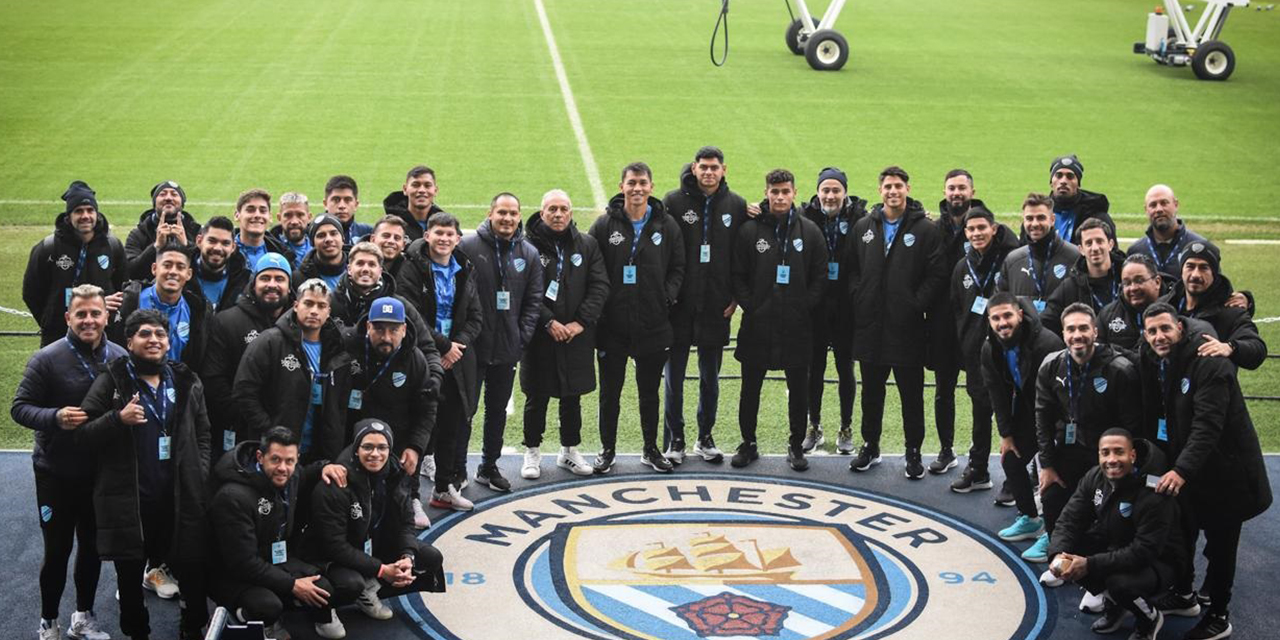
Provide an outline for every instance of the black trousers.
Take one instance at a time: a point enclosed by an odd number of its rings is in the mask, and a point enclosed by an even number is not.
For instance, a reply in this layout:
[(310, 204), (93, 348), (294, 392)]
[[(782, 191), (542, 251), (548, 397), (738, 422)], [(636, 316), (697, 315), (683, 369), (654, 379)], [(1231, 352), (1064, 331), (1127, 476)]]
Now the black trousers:
[(834, 354), (835, 366), (838, 379), (838, 394), (840, 414), (840, 426), (843, 430), (851, 425), (853, 413), (853, 407), (857, 389), (857, 381), (854, 375), (851, 347), (829, 345), (816, 340), (808, 373), (808, 411), (810, 425), (821, 426), (822, 403), (825, 387), (825, 371), (829, 351)]
[(938, 366), (934, 371), (935, 383), (934, 410), (936, 427), (939, 437), (941, 450), (952, 450), (954, 446), (956, 413), (955, 402), (955, 393), (958, 383), (959, 369), (958, 365)]
[(44, 554), (39, 575), (41, 602), (41, 618), (53, 620), (59, 618), (59, 605), (65, 587), (68, 561), (72, 552), (74, 543), (78, 542), (74, 573), (77, 611), (93, 610), (101, 565), (96, 548), (96, 528), (92, 496), (93, 490), (93, 477), (79, 478), (62, 477), (35, 467), (35, 485), (39, 519), (44, 546)]
[(466, 452), (470, 435), (469, 422), (463, 409), (460, 389), (455, 378), (451, 374), (446, 373), (437, 407), (437, 422), (432, 434), (431, 445), (434, 449), (436, 468), (434, 486), (435, 492), (444, 492), (462, 474), (466, 473)]
[(240, 612), (244, 621), (261, 621), (266, 627), (274, 624), (286, 610), (305, 610), (312, 622), (328, 622), (331, 609), (354, 602), (361, 590), (353, 590), (350, 585), (343, 585), (344, 589), (338, 589), (328, 578), (323, 575), (318, 567), (302, 561), (291, 558), (279, 566), (296, 579), (312, 576), (321, 575), (313, 584), (329, 593), (329, 607), (313, 607), (297, 601), (291, 594), (280, 594), (261, 586), (247, 586), (232, 602), (222, 603), (232, 612)]
[[(443, 556), (435, 547), (427, 543), (418, 541), (414, 559), (414, 571), (417, 576), (413, 582), (403, 587), (394, 587), (385, 583), (380, 583), (378, 598), (390, 598), (409, 593), (426, 592), (445, 592), (446, 584), (443, 569)], [(325, 575), (341, 592), (354, 592), (357, 596), (364, 590), (365, 578), (355, 570), (335, 564), (331, 564)], [(379, 550), (375, 550), (375, 555), (381, 562), (392, 563), (397, 559), (387, 554), (379, 555)]]
[[(692, 346), (688, 345), (681, 346), (677, 345), (670, 349), (664, 372), (664, 449), (673, 440), (685, 441), (685, 423), (683, 409), (685, 376)], [(710, 436), (717, 418), (719, 393), (719, 375), (722, 365), (724, 349), (719, 346), (699, 346), (697, 350), (699, 375), (697, 415), (698, 433), (699, 440)]]
[[(808, 406), (808, 365), (784, 369), (788, 393), (789, 446), (798, 450), (803, 442)], [(744, 364), (742, 366), (742, 379), (739, 409), (739, 426), (743, 442), (754, 443), (757, 439), (757, 425), (761, 391), (767, 368)]]
[(1174, 586), (1177, 593), (1184, 594), (1193, 592), (1194, 572), (1194, 556), (1200, 531), (1204, 532), (1205, 542), (1203, 554), (1207, 561), (1204, 585), (1211, 599), (1210, 612), (1224, 615), (1228, 613), (1233, 587), (1239, 541), (1243, 522), (1236, 520), (1225, 521), (1207, 516), (1203, 505), (1188, 497), (1179, 496), (1180, 516), (1184, 545), (1182, 556), (1182, 566), (1178, 568), (1178, 576)]
[(983, 384), (980, 372), (976, 365), (966, 370), (966, 391), (971, 400), (972, 432), (972, 441), (968, 456), (968, 467), (987, 473), (991, 450), (993, 410), (989, 394)]
[(1066, 487), (1054, 483), (1045, 488), (1041, 493), (1041, 505), (1045, 522), (1045, 531), (1052, 534), (1057, 520), (1063, 509), (1076, 489), (1083, 475), (1098, 464), (1098, 455), (1088, 447), (1077, 445), (1059, 445), (1056, 449), (1056, 455), (1053, 469), (1065, 483)]
[[(600, 378), (600, 388), (598, 404), (598, 422), (603, 449), (616, 450), (617, 432), (621, 395), (625, 381), (628, 356), (625, 352), (599, 350), (597, 354)], [(657, 447), (657, 431), (659, 419), (659, 388), (668, 351), (663, 351), (634, 357), (635, 362), (640, 420), (645, 447)]]
[[(523, 446), (536, 448), (541, 446), (546, 427), (546, 420), (550, 397), (536, 394), (527, 394), (523, 410)], [(561, 447), (577, 447), (581, 442), (581, 428), (582, 424), (581, 405), (581, 396), (567, 396), (558, 398), (559, 434)]]
[(923, 383), (924, 384), (923, 366), (890, 366), (860, 362), (863, 390), (861, 405), (863, 410), (861, 432), (864, 442), (878, 447), (882, 430), (886, 385), (889, 374), (893, 373), (902, 407), (902, 417), (906, 448), (917, 450), (922, 446), (924, 435)]
[(1038, 452), (1038, 447), (1033, 430), (1029, 428), (1013, 435), (1014, 443), (1018, 453), (1011, 450), (1002, 456), (1001, 462), (1009, 489), (1015, 499), (1018, 510), (1023, 516), (1036, 517), (1038, 513), (1035, 501), (1036, 488), (1026, 468), (1035, 458)]
[[(207, 591), (205, 568), (200, 562), (176, 562), (167, 557), (173, 541), (173, 507), (169, 505), (150, 505), (143, 503), (140, 508), (144, 542), (144, 557), (158, 559), (166, 563), (180, 586), (181, 615), (180, 627), (190, 633), (199, 634), (201, 628), (208, 622)], [(146, 637), (150, 635), (149, 615), (144, 602), (142, 583), (146, 560), (115, 560), (119, 595), (120, 627), (125, 636)]]
[(483, 429), (482, 466), (494, 465), (500, 457), (507, 419), (506, 406), (511, 397), (516, 375), (516, 364), (491, 364), (478, 367), (477, 386), (477, 395), (483, 403)]

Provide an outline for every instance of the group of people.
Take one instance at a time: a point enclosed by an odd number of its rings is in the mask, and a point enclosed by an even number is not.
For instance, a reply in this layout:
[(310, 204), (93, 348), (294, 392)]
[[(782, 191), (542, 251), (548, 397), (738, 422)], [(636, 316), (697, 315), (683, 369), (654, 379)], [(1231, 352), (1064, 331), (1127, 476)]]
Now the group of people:
[[(1090, 591), (1081, 605), (1103, 614), (1095, 628), (1112, 631), (1133, 611), (1138, 637), (1155, 636), (1163, 614), (1206, 615), (1187, 637), (1199, 640), (1229, 636), (1228, 606), (1241, 523), (1266, 509), (1272, 497), (1235, 369), (1259, 367), (1267, 352), (1252, 321), (1252, 295), (1232, 289), (1215, 245), (1186, 228), (1171, 188), (1158, 184), (1146, 193), (1149, 230), (1126, 254), (1119, 251), (1106, 196), (1080, 189), (1084, 165), (1073, 155), (1052, 161), (1049, 194), (1030, 193), (1022, 203), (1019, 231), (998, 223), (962, 168), (947, 173), (937, 213), (911, 197), (910, 176), (897, 166), (879, 172), (875, 205), (851, 192), (843, 170), (823, 168), (807, 203), (789, 170), (770, 171), (757, 204), (729, 190), (723, 151), (703, 146), (682, 170), (678, 187), (659, 199), (647, 164), (627, 164), (605, 212), (580, 232), (568, 193), (552, 188), (527, 218), (515, 193), (499, 193), (474, 233), (437, 205), (437, 175), (421, 164), (383, 202), (385, 215), (372, 226), (356, 220), (360, 194), (353, 178), (335, 175), (324, 187), (323, 212), (313, 216), (306, 195), (250, 189), (237, 198), (234, 216), (195, 221), (179, 183), (163, 181), (123, 245), (113, 234), (90, 186), (73, 181), (52, 234), (32, 248), (22, 293), (43, 337), (12, 402), (14, 420), (36, 431), (34, 462), (44, 553), (40, 640), (63, 638), (57, 614), (74, 540), (76, 604), (67, 637), (106, 639), (92, 614), (101, 558), (116, 563), (123, 634), (142, 639), (151, 633), (141, 588), (182, 600), (181, 637), (197, 637), (208, 617), (206, 598), (284, 638), (283, 611), (304, 608), (324, 639), (346, 635), (336, 608), (351, 604), (375, 619), (393, 615), (379, 599), (412, 591), (444, 591), (443, 555), (415, 535), (430, 525), (418, 477), (427, 477), (430, 505), (464, 512), (475, 506), (464, 492), (471, 480), (501, 493), (512, 488), (499, 466), (516, 372), (524, 395), (521, 478), (538, 479), (550, 400), (558, 400), (559, 446), (554, 465), (578, 476), (611, 473), (628, 361), (633, 361), (643, 445), (640, 463), (667, 474), (692, 455), (717, 464), (726, 457), (715, 441), (720, 373), (735, 313), (743, 311), (733, 351), (742, 371), (738, 445), (729, 462), (739, 469), (756, 461), (760, 393), (767, 371), (783, 370), (788, 390), (788, 465), (803, 472), (808, 454), (826, 444), (821, 411), (829, 353), (834, 354), (840, 425), (833, 447), (860, 473), (879, 463), (887, 378), (893, 375), (901, 401), (907, 479), (955, 469), (955, 398), (961, 369), (972, 404), (972, 447), (952, 491), (989, 490), (993, 415), (1005, 481), (995, 500), (1020, 514), (1000, 538), (1035, 541), (1022, 557), (1051, 564), (1041, 582), (1076, 581)], [(600, 450), (590, 462), (581, 451), (581, 397), (597, 389)], [(935, 372), (935, 417), (942, 450), (925, 468), (924, 369)], [(683, 391), (693, 347), (697, 347), (697, 435), (686, 434)], [(472, 420), (483, 404), (483, 447), (473, 474), (466, 467)], [(1209, 562), (1204, 589), (1193, 592), (1193, 555), (1202, 530)], [(860, 447), (853, 447), (854, 360), (862, 377)]]

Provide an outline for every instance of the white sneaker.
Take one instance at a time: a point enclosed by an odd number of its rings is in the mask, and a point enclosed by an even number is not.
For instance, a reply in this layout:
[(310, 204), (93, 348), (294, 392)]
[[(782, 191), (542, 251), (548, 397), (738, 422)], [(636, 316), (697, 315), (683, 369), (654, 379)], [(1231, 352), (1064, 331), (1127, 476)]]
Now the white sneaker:
[(590, 463), (578, 452), (576, 447), (563, 447), (558, 455), (556, 463), (558, 467), (566, 469), (576, 475), (583, 476), (588, 476), (593, 475), (594, 469)]
[(422, 530), (429, 528), (431, 524), (430, 518), (426, 513), (421, 500), (415, 497), (412, 501), (413, 525), (415, 529)]
[(1105, 606), (1105, 602), (1104, 594), (1094, 595), (1085, 590), (1080, 601), (1079, 608), (1082, 612), (1097, 614), (1102, 612)]
[(96, 618), (92, 611), (74, 612), (71, 619), (71, 624), (67, 631), (67, 636), (75, 640), (110, 640), (110, 635), (100, 629), (97, 624)]
[(167, 565), (163, 564), (156, 568), (149, 569), (144, 575), (142, 583), (143, 587), (155, 593), (162, 599), (172, 599), (180, 594), (180, 588), (178, 582), (171, 574)]
[(541, 453), (538, 447), (527, 447), (524, 455), (523, 464), (521, 470), (521, 477), (525, 479), (538, 479), (540, 476)]
[(314, 627), (316, 635), (327, 640), (340, 640), (346, 637), (346, 629), (334, 609), (330, 609), (330, 621), (323, 623), (316, 623)]
[(38, 640), (63, 640), (63, 637), (60, 625), (56, 620), (52, 626), (46, 627), (44, 622), (42, 620), (38, 629)]
[(264, 629), (264, 640), (292, 640), (292, 636), (283, 625), (281, 621), (277, 621)]
[(434, 455), (423, 455), (419, 463), (419, 475), (428, 479), (433, 482), (435, 477), (436, 467)]
[(1046, 569), (1039, 577), (1039, 581), (1043, 586), (1052, 588), (1061, 586), (1063, 584), (1063, 580), (1055, 575), (1051, 570)]
[(474, 503), (461, 495), (461, 491), (457, 486), (449, 485), (448, 489), (444, 492), (434, 492), (431, 501), (431, 506), (439, 508), (450, 509), (458, 511), (471, 511), (474, 507)]
[(387, 620), (393, 618), (393, 611), (381, 602), (377, 595), (381, 586), (377, 579), (366, 581), (364, 590), (356, 601), (357, 608), (368, 617), (378, 620)]

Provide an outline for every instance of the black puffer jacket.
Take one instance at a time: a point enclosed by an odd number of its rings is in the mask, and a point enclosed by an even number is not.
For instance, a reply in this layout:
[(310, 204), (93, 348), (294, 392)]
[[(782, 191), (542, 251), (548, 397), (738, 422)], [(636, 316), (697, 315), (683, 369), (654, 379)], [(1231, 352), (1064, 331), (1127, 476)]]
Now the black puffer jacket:
[[(1049, 233), (1034, 243), (1024, 245), (1009, 253), (1001, 269), (1000, 288), (1027, 300), (1042, 301), (1046, 304), (1049, 297), (1066, 278), (1070, 270), (1081, 257), (1075, 245), (1063, 242), (1054, 229), (1050, 229)], [(1035, 305), (1038, 314), (1040, 305)]]
[(991, 212), (982, 199), (971, 199), (969, 209), (956, 215), (952, 210), (948, 202), (944, 197), (939, 204), (939, 219), (937, 225), (944, 239), (945, 255), (944, 261), (947, 266), (949, 272), (956, 263), (968, 253), (970, 247), (964, 232), (964, 217), (970, 210)]
[(1147, 440), (1138, 439), (1133, 442), (1138, 453), (1134, 473), (1115, 483), (1107, 479), (1101, 467), (1095, 467), (1084, 475), (1060, 515), (1050, 540), (1048, 558), (1063, 553), (1079, 554), (1083, 550), (1101, 547), (1106, 550), (1087, 556), (1087, 571), (1103, 575), (1132, 572), (1158, 561), (1168, 567), (1180, 567), (1183, 544), (1176, 499), (1155, 492), (1146, 486), (1147, 476), (1161, 476), (1167, 469), (1163, 453)]
[(301, 261), (297, 268), (293, 272), (291, 278), (291, 285), (295, 291), (305, 281), (312, 278), (319, 278), (323, 279), (337, 277), (345, 277), (347, 266), (345, 254), (340, 263), (333, 265), (320, 262), (316, 250), (312, 249)]
[[(347, 408), (347, 430), (354, 434), (354, 425), (362, 419), (376, 418), (385, 422), (391, 427), (397, 456), (407, 448), (422, 454), (427, 447), (437, 414), (437, 397), (443, 372), (433, 345), (433, 362), (416, 347), (416, 330), (411, 324), (406, 326), (406, 333), (401, 346), (387, 363), (370, 363), (371, 352), (368, 347), (366, 322), (360, 321), (344, 333), (346, 348), (353, 359), (352, 389)], [(358, 390), (360, 394), (357, 402), (354, 392)]]
[[(1037, 374), (1036, 411), (1036, 427), (1041, 463), (1044, 468), (1054, 468), (1059, 450), (1075, 449), (1091, 453), (1096, 452), (1099, 436), (1108, 429), (1121, 426), (1134, 435), (1142, 432), (1142, 406), (1135, 400), (1141, 393), (1136, 363), (1116, 349), (1100, 343), (1085, 368), (1077, 366), (1066, 349), (1050, 355), (1042, 363)], [(1075, 423), (1074, 442), (1068, 444), (1066, 428), (1068, 422)], [(1069, 391), (1076, 396), (1073, 404)]]
[[(109, 235), (108, 219), (99, 211), (93, 237), (86, 246), (70, 222), (69, 213), (57, 215), (54, 232), (32, 247), (22, 285), (22, 295), (24, 303), (40, 327), (42, 347), (65, 336), (67, 331), (65, 316), (68, 289), (81, 284), (93, 284), (102, 288), (107, 295), (123, 290), (127, 279), (126, 253), (118, 238)], [(77, 276), (77, 265), (82, 248), (85, 253), (84, 263)]]
[(1006, 349), (994, 332), (988, 327), (988, 337), (982, 348), (981, 357), (983, 381), (991, 399), (993, 412), (1000, 437), (1010, 437), (1016, 434), (1034, 437), (1036, 426), (1037, 373), (1046, 357), (1064, 348), (1061, 338), (1041, 326), (1033, 307), (1028, 301), (1020, 300), (1023, 316), (1022, 323), (1014, 336), (1014, 344), (1019, 350), (1018, 368), (1021, 385), (1017, 386), (1006, 361)]
[(831, 219), (823, 213), (819, 199), (815, 194), (803, 209), (804, 217), (815, 223), (822, 233), (828, 256), (828, 271), (832, 262), (837, 265), (834, 281), (827, 273), (825, 289), (817, 307), (812, 310), (814, 339), (819, 344), (827, 345), (840, 344), (845, 348), (852, 348), (852, 333), (850, 329), (853, 319), (852, 299), (849, 295), (849, 262), (854, 243), (851, 233), (857, 221), (866, 216), (866, 201), (850, 193), (846, 198), (839, 212)]
[[(664, 207), (680, 227), (684, 251), (684, 274), (680, 293), (670, 313), (674, 344), (722, 347), (728, 344), (730, 321), (723, 313), (733, 300), (730, 269), (733, 241), (738, 229), (746, 219), (746, 201), (730, 189), (723, 177), (717, 191), (709, 196), (703, 193), (690, 165), (686, 164), (681, 171), (680, 187), (669, 192), (663, 198)], [(703, 244), (709, 245), (709, 263), (701, 262)]]
[[(139, 218), (138, 225), (128, 233), (125, 244), (125, 250), (128, 267), (128, 279), (145, 280), (152, 278), (151, 265), (155, 263), (156, 253), (155, 243), (159, 219), (159, 215), (154, 208), (142, 213)], [(202, 227), (189, 212), (181, 210), (180, 219), (185, 232), (187, 245), (193, 247)]]
[[(794, 207), (784, 219), (767, 212), (748, 221), (739, 230), (732, 259), (734, 296), (744, 310), (734, 356), (745, 365), (770, 369), (786, 369), (808, 366), (812, 358), (813, 313), (827, 288), (827, 251), (821, 229)], [(785, 264), (789, 271), (789, 284), (778, 284), (778, 268)], [(766, 202), (761, 204), (762, 213), (770, 211)]]
[(977, 297), (988, 299), (999, 290), (1000, 269), (1008, 253), (1018, 247), (1018, 240), (1012, 230), (1003, 224), (998, 224), (987, 253), (981, 255), (970, 247), (964, 259), (954, 265), (950, 281), (950, 298), (956, 313), (955, 331), (958, 338), (959, 357), (968, 378), (972, 381), (981, 381), (980, 357), (982, 346), (989, 332), (984, 305), (981, 312), (973, 312)]
[[(1136, 363), (1140, 347), (1143, 343), (1142, 326), (1142, 313), (1146, 310), (1133, 308), (1122, 292), (1121, 296), (1098, 312), (1099, 343), (1105, 343), (1125, 350), (1131, 359)], [(1170, 280), (1161, 278), (1161, 296), (1170, 291)]]
[(1177, 222), (1179, 228), (1174, 238), (1169, 242), (1161, 243), (1156, 240), (1152, 229), (1149, 225), (1143, 237), (1133, 243), (1126, 252), (1126, 257), (1138, 254), (1146, 255), (1154, 260), (1158, 270), (1166, 281), (1172, 282), (1180, 280), (1181, 276), (1179, 260), (1179, 256), (1186, 244), (1196, 242), (1208, 242), (1204, 237), (1186, 228), (1185, 224), (1180, 218)]
[(909, 199), (889, 252), (885, 254), (883, 205), (877, 204), (867, 216), (855, 223), (852, 233), (854, 240), (848, 263), (854, 320), (853, 349), (854, 359), (872, 364), (899, 366), (923, 366), (926, 356), (925, 312), (946, 289), (943, 239), (935, 224), (926, 218), (923, 206), (917, 201)]
[[(933, 370), (947, 370), (964, 367), (959, 342), (960, 335), (956, 330), (956, 325), (962, 321), (962, 312), (968, 312), (970, 307), (957, 308), (948, 292), (944, 295), (936, 296), (926, 313), (926, 328), (928, 335), (926, 363)], [(939, 205), (939, 220), (935, 223), (942, 237), (944, 273), (948, 276), (947, 286), (951, 286), (954, 281), (954, 273), (961, 259), (965, 258), (969, 248), (963, 229), (963, 217), (967, 211), (957, 214), (953, 213), (947, 199), (942, 199)], [(984, 203), (979, 199), (970, 200), (970, 210), (988, 211)]]
[[(78, 444), (96, 452), (97, 460), (93, 499), (97, 523), (97, 550), (103, 560), (146, 560), (141, 522), (137, 451), (134, 437), (138, 430), (120, 421), (120, 411), (138, 390), (127, 368), (128, 356), (113, 361), (94, 383), (81, 406), (91, 419), (75, 431)], [(174, 522), (171, 548), (162, 556), (172, 563), (203, 561), (207, 554), (206, 489), (210, 443), (203, 385), (195, 374), (182, 363), (170, 363), (176, 394), (174, 419), (170, 427), (173, 485)]]
[[(241, 296), (246, 286), (252, 279), (252, 274), (247, 267), (245, 257), (238, 252), (234, 252), (227, 259), (227, 267), (220, 275), (227, 280), (221, 296), (216, 300), (208, 300), (215, 313), (231, 308)], [(199, 282), (199, 277), (212, 275), (204, 271), (201, 261), (197, 260), (192, 271), (192, 275), (185, 288), (190, 291), (204, 298), (204, 291)]]
[(1208, 289), (1200, 298), (1195, 309), (1188, 311), (1184, 284), (1180, 281), (1175, 282), (1169, 292), (1160, 299), (1190, 317), (1205, 321), (1213, 326), (1219, 340), (1229, 343), (1234, 350), (1229, 360), (1238, 367), (1250, 370), (1257, 370), (1266, 359), (1267, 349), (1252, 318), (1252, 310), (1225, 306), (1234, 291), (1231, 282), (1225, 275), (1218, 274)]
[(330, 296), (330, 318), (344, 330), (354, 329), (363, 324), (362, 320), (367, 317), (372, 301), (382, 297), (393, 297), (401, 301), (405, 308), (406, 323), (412, 328), (415, 344), (423, 354), (429, 358), (434, 357), (438, 365), (439, 356), (433, 331), (416, 307), (403, 297), (396, 294), (396, 281), (390, 276), (384, 273), (382, 279), (368, 292), (362, 295), (352, 290), (347, 274), (342, 276), (336, 289)]
[[(542, 295), (545, 290), (541, 270), (536, 268), (539, 258), (538, 250), (525, 239), (523, 227), (519, 226), (510, 242), (500, 240), (494, 234), (487, 219), (473, 233), (463, 236), (460, 246), (475, 265), (474, 279), (482, 310), (483, 328), (474, 345), (478, 365), (501, 364), (515, 364), (520, 360), (537, 327)], [(497, 293), (501, 288), (510, 295), (508, 310), (497, 310)], [(500, 254), (506, 263), (500, 271), (498, 262)], [(504, 247), (499, 255), (500, 242)]]
[[(203, 296), (188, 289), (183, 289), (182, 296), (189, 308), (190, 319), (189, 323), (187, 341), (182, 351), (181, 361), (194, 371), (201, 370), (207, 343), (208, 325), (214, 314), (212, 309)], [(119, 344), (127, 342), (124, 332), (125, 323), (130, 314), (139, 308), (140, 295), (144, 290), (152, 287), (154, 283), (135, 281), (127, 283), (123, 301), (107, 328), (108, 337)], [(170, 333), (177, 333), (182, 330), (177, 327), (169, 327)]]
[[(404, 220), (406, 227), (406, 243), (410, 243), (424, 236), (424, 229), (408, 210), (408, 197), (401, 191), (395, 191), (388, 194), (383, 201), (384, 212), (388, 215), (394, 215)], [(443, 210), (433, 203), (429, 210), (427, 218)]]
[[(1174, 348), (1161, 373), (1161, 360), (1148, 345), (1143, 345), (1140, 365), (1147, 430), (1172, 461), (1171, 467), (1187, 481), (1182, 495), (1195, 504), (1198, 517), (1238, 521), (1247, 520), (1265, 511), (1271, 505), (1272, 493), (1257, 435), (1239, 385), (1236, 368), (1226, 358), (1197, 356), (1197, 350), (1212, 329), (1205, 322), (1181, 316), (1185, 338)], [(1167, 421), (1163, 439), (1157, 421), (1161, 415)]]
[[(556, 397), (578, 396), (594, 390), (596, 385), (594, 357), (597, 325), (607, 299), (610, 285), (602, 254), (594, 239), (579, 232), (573, 223), (561, 234), (556, 234), (541, 220), (540, 213), (536, 212), (527, 220), (528, 238), (539, 251), (544, 283), (559, 282), (556, 300), (542, 296), (537, 328), (520, 365), (520, 384), (524, 393)], [(565, 324), (578, 321), (584, 331), (569, 342), (556, 342), (546, 330), (552, 320)]]
[[(260, 335), (247, 346), (237, 371), (233, 386), (233, 399), (240, 413), (242, 437), (257, 440), (272, 426), (286, 426), (301, 438), (303, 424), (310, 405), (312, 375), (303, 345), (302, 331), (291, 309), (283, 314), (272, 328)], [(320, 331), (321, 353), (320, 364), (323, 392), (322, 403), (314, 418), (311, 447), (300, 456), (304, 462), (320, 459), (333, 459), (350, 438), (346, 428), (346, 414), (351, 386), (351, 356), (346, 352), (338, 326), (329, 320)]]
[(1107, 276), (1097, 283), (1091, 281), (1085, 256), (1081, 255), (1064, 280), (1060, 284), (1049, 296), (1044, 310), (1040, 314), (1043, 325), (1058, 334), (1062, 335), (1061, 313), (1069, 305), (1077, 302), (1089, 305), (1096, 312), (1100, 312), (1105, 306), (1121, 296), (1120, 274), (1124, 256), (1118, 251), (1113, 250), (1111, 254), (1111, 268)]
[[(668, 214), (660, 200), (649, 197), (650, 218), (643, 226), (634, 257), (631, 252), (635, 235), (632, 223), (625, 213), (623, 194), (617, 194), (611, 199), (606, 213), (595, 220), (589, 231), (601, 250), (610, 282), (610, 294), (600, 323), (597, 344), (600, 351), (619, 351), (635, 356), (660, 352), (670, 347), (673, 342), (673, 331), (669, 316), (670, 307), (678, 300), (683, 281), (685, 252), (679, 224)], [(637, 274), (635, 284), (623, 284), (623, 272), (626, 265), (635, 265)]]
[[(1080, 189), (1076, 197), (1069, 200), (1054, 199), (1054, 208), (1055, 218), (1058, 213), (1069, 212), (1074, 213), (1075, 221), (1072, 228), (1071, 243), (1079, 247), (1080, 241), (1079, 229), (1087, 219), (1097, 218), (1108, 224), (1114, 234), (1116, 227), (1109, 214), (1109, 199), (1103, 194)], [(1025, 243), (1026, 239), (1025, 231), (1022, 236)]]

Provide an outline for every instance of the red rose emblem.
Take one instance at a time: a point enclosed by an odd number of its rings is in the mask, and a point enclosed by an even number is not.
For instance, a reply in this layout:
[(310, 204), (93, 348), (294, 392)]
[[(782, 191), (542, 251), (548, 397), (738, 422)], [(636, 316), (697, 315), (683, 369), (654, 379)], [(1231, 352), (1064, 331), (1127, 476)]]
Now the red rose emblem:
[(672, 608), (700, 637), (721, 636), (777, 636), (791, 607), (769, 603), (726, 592)]

